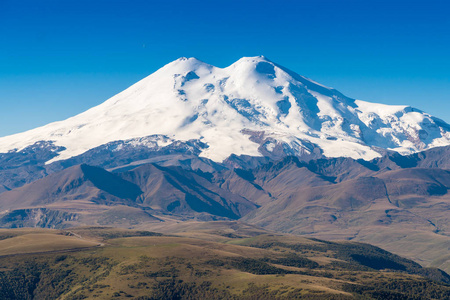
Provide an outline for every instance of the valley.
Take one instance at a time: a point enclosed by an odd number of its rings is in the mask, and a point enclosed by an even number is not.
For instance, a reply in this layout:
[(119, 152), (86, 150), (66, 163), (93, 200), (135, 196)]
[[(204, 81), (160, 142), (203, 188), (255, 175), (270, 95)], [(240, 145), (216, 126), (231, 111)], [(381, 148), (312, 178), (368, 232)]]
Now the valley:
[[(227, 224), (216, 224), (213, 229), (195, 229), (179, 234), (163, 235), (147, 231), (136, 231), (103, 227), (91, 227), (73, 228), (69, 231), (44, 229), (20, 229), (2, 230), (0, 243), (9, 242), (18, 246), (7, 255), (0, 253), (0, 296), (4, 299), (167, 299), (305, 299), (385, 299), (395, 297), (399, 299), (443, 299), (450, 296), (450, 276), (435, 269), (425, 269), (415, 263), (369, 245), (349, 242), (334, 243), (288, 235), (271, 234), (239, 223)], [(48, 241), (47, 248), (30, 245), (21, 249), (17, 240), (21, 238)], [(69, 237), (79, 239), (79, 244), (73, 243), (57, 250), (52, 242)], [(29, 253), (33, 249), (38, 253)], [(84, 247), (90, 243), (92, 247)]]

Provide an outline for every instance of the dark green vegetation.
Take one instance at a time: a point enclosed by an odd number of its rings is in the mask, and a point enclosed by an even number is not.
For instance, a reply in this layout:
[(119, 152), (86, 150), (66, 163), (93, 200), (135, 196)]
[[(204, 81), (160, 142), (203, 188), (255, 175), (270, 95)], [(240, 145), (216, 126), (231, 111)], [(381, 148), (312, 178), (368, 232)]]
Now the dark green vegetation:
[[(449, 276), (435, 269), (425, 269), (413, 262), (367, 244), (351, 243), (337, 243), (291, 236), (271, 235), (237, 229), (230, 238), (218, 231), (186, 233), (184, 237), (163, 235), (145, 231), (123, 230), (99, 227), (87, 228), (76, 228), (69, 231), (34, 231), (42, 238), (67, 235), (96, 241), (104, 245), (75, 251), (64, 250), (45, 253), (32, 253), (0, 257), (0, 299), (228, 299), (448, 299), (450, 295)], [(1, 234), (2, 241), (12, 240), (24, 234), (33, 235), (31, 231), (10, 230)]]
[[(416, 274), (449, 284), (450, 284), (450, 277), (447, 273), (435, 268), (423, 268), (418, 264), (410, 260), (401, 257), (374, 246), (367, 244), (346, 242), (348, 243), (340, 243), (330, 242), (313, 239), (321, 243), (308, 245), (302, 244), (289, 244), (277, 242), (249, 244), (253, 247), (268, 249), (279, 248), (279, 247), (293, 250), (296, 253), (306, 253), (310, 251), (321, 253), (327, 253), (332, 250), (331, 257), (337, 260), (331, 264), (337, 268), (341, 267), (349, 269), (361, 271), (376, 270), (385, 270), (402, 271), (411, 274)], [(317, 264), (295, 254), (292, 254), (282, 259), (275, 261), (287, 266), (296, 266), (301, 267), (318, 268)]]

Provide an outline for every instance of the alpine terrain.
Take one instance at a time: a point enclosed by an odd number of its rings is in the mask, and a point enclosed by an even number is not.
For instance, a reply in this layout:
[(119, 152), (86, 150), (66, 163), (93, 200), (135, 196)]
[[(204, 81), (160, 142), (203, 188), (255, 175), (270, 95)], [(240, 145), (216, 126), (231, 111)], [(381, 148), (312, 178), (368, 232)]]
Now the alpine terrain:
[[(450, 271), (450, 194), (450, 125), (418, 109), (409, 106), (377, 104), (349, 98), (337, 91), (312, 81), (260, 56), (243, 58), (226, 68), (218, 68), (193, 58), (180, 58), (103, 103), (69, 119), (17, 134), (0, 138), (0, 228), (42, 227), (61, 230), (66, 237), (62, 238), (53, 231), (51, 238), (63, 242), (67, 239), (83, 248), (93, 242), (77, 243), (78, 235), (92, 234), (101, 248), (103, 241), (125, 236), (123, 232), (106, 236), (100, 227), (107, 226), (134, 229), (130, 240), (115, 240), (108, 245), (103, 256), (115, 262), (114, 249), (121, 249), (134, 265), (139, 257), (149, 264), (154, 262), (128, 248), (174, 245), (198, 255), (197, 272), (208, 274), (210, 264), (222, 268), (224, 276), (234, 268), (247, 274), (279, 274), (320, 277), (305, 285), (333, 286), (345, 298), (355, 290), (350, 274), (343, 288), (338, 272), (392, 269), (415, 276), (420, 274), (449, 283), (448, 274), (422, 269), (419, 265)], [(192, 268), (180, 265), (181, 275), (174, 276), (161, 266), (152, 266), (154, 274), (140, 269), (143, 284), (153, 284), (153, 278), (178, 277), (199, 284)], [(199, 245), (220, 250), (222, 261), (202, 260), (204, 250)], [(39, 242), (39, 238), (17, 233), (5, 233), (5, 248), (13, 240), (32, 239)], [(114, 280), (133, 271), (122, 265), (109, 265)], [(407, 262), (380, 249), (353, 243), (361, 241), (372, 244), (412, 260)], [(308, 240), (292, 242), (293, 237), (280, 234), (304, 235)], [(122, 288), (130, 294), (145, 295), (129, 286)], [(306, 254), (314, 261), (307, 264), (296, 256)], [(320, 271), (304, 274), (304, 266), (313, 266)], [(412, 293), (410, 287), (401, 289), (395, 286), (396, 293)], [(168, 236), (149, 238), (147, 230)], [(327, 242), (321, 240), (352, 240), (347, 244)], [(83, 269), (76, 269), (77, 279), (85, 278)], [(66, 258), (49, 264), (57, 269)], [(364, 256), (368, 248), (377, 255), (370, 258)], [(448, 295), (448, 289), (439, 287), (440, 295)], [(379, 281), (378, 273), (364, 274)], [(237, 295), (247, 288), (237, 285)], [(68, 260), (81, 262), (76, 254)], [(358, 288), (358, 296), (368, 292)], [(435, 290), (427, 281), (429, 293)], [(174, 281), (179, 288), (184, 285)]]
[(298, 156), (307, 155), (331, 157), (348, 157), (369, 160), (381, 156), (384, 150), (394, 150), (404, 155), (438, 146), (450, 145), (450, 125), (417, 109), (407, 106), (395, 106), (371, 103), (346, 97), (337, 91), (319, 84), (272, 62), (264, 57), (251, 57), (241, 59), (227, 68), (217, 68), (193, 58), (181, 58), (165, 66), (146, 78), (98, 106), (71, 118), (29, 131), (0, 139), (0, 153), (22, 150), (41, 141), (51, 142), (58, 155), (45, 163), (66, 159), (82, 154), (89, 150), (111, 142), (124, 141), (134, 146), (163, 147), (178, 142), (196, 141), (200, 151), (199, 156), (208, 158), (216, 162), (221, 162), (232, 154), (239, 155), (278, 157), (286, 154)]

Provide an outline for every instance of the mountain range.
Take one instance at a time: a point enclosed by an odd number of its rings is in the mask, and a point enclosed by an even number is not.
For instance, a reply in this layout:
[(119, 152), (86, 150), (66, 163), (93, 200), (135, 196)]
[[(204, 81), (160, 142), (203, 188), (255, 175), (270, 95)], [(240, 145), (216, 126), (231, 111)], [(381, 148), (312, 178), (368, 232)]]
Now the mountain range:
[(416, 108), (378, 104), (352, 99), (274, 63), (264, 57), (251, 57), (241, 59), (227, 68), (217, 68), (193, 58), (180, 58), (103, 103), (79, 115), (19, 134), (0, 138), (0, 226), (12, 228), (25, 226), (59, 228), (88, 225), (151, 229), (172, 226), (177, 223), (238, 220), (269, 230), (326, 239), (343, 239), (368, 242), (408, 257), (424, 265), (450, 270), (450, 232), (448, 227), (450, 203), (450, 125)]
[(226, 68), (218, 68), (193, 58), (181, 58), (167, 65), (105, 102), (74, 117), (15, 135), (0, 138), (0, 153), (19, 151), (42, 141), (51, 142), (57, 155), (45, 163), (67, 159), (112, 142), (125, 141), (130, 145), (152, 148), (163, 147), (179, 142), (197, 141), (199, 155), (220, 163), (232, 154), (241, 155), (279, 157), (287, 154), (296, 156), (321, 154), (326, 157), (349, 157), (369, 160), (381, 156), (384, 148), (406, 154), (450, 144), (450, 126), (443, 121), (412, 107), (377, 104), (349, 98), (334, 89), (326, 87), (276, 64), (262, 56), (243, 58)]

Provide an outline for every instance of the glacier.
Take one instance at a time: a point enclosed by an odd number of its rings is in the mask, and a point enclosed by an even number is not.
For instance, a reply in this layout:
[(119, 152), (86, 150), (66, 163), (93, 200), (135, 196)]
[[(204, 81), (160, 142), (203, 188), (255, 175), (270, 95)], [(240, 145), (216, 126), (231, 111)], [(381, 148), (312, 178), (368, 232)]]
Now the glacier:
[(316, 151), (327, 157), (346, 157), (368, 160), (381, 156), (384, 150), (396, 151), (402, 154), (408, 154), (439, 146), (450, 145), (450, 125), (418, 109), (404, 105), (388, 105), (368, 102), (347, 97), (339, 92), (293, 72), (262, 56), (242, 58), (228, 67), (219, 68), (193, 58), (181, 58), (166, 65), (157, 71), (99, 105), (68, 119), (20, 133), (0, 138), (0, 153), (18, 151), (41, 141), (52, 142), (59, 154), (46, 163), (76, 156), (96, 147), (115, 141), (136, 139), (136, 143), (148, 136), (165, 136), (160, 140), (153, 140), (158, 146), (165, 146), (175, 141), (197, 140), (207, 145), (199, 155), (220, 163), (232, 154), (255, 156), (268, 155), (277, 151), (299, 156)]

